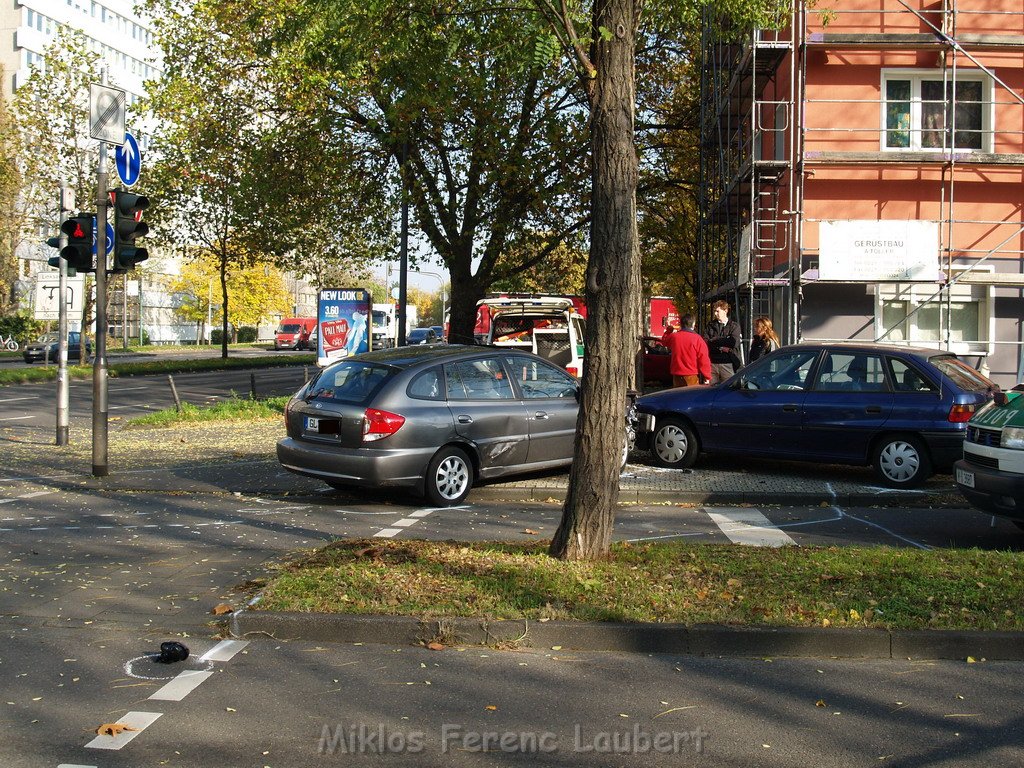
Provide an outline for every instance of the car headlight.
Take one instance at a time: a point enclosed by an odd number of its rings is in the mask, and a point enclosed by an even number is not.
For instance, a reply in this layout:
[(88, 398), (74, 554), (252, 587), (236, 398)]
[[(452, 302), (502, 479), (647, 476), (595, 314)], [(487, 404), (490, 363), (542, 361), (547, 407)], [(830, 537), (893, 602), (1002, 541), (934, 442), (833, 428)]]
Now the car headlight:
[(1018, 427), (1004, 427), (1001, 433), (1000, 444), (1003, 448), (1024, 450), (1024, 428)]

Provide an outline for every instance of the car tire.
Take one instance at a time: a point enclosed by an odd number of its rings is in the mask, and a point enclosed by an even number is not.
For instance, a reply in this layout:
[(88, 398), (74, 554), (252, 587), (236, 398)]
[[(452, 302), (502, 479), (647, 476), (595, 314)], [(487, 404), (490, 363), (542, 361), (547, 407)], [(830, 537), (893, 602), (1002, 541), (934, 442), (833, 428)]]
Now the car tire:
[(449, 506), (461, 503), (471, 490), (473, 478), (473, 468), (469, 458), (462, 449), (448, 445), (437, 452), (427, 466), (424, 488), (426, 498), (436, 506)]
[(878, 442), (873, 453), (872, 464), (878, 476), (885, 485), (896, 488), (916, 488), (925, 482), (933, 473), (931, 460), (920, 439), (909, 435), (891, 435), (885, 437)]
[(668, 418), (657, 420), (655, 429), (650, 439), (650, 447), (655, 465), (668, 468), (688, 468), (694, 464), (698, 453), (698, 445), (696, 436), (692, 428), (681, 420)]

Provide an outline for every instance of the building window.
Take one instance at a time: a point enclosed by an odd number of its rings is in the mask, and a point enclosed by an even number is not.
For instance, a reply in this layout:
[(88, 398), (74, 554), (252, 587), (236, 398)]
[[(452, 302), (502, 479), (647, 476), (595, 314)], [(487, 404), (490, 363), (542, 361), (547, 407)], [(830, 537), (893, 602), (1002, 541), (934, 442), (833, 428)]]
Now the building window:
[(882, 147), (888, 150), (959, 150), (992, 151), (991, 85), (987, 78), (978, 75), (958, 76), (954, 86), (953, 80), (934, 73), (922, 74), (896, 71), (883, 74), (884, 111)]
[[(906, 341), (913, 342), (944, 343), (946, 339), (945, 328), (947, 306), (945, 302), (936, 301), (919, 304), (903, 300), (887, 300), (883, 302), (882, 323), (885, 329), (892, 329), (885, 341), (900, 342)], [(979, 317), (980, 313), (979, 302), (952, 302), (950, 306), (950, 342), (963, 343), (979, 341), (980, 331)], [(910, 314), (916, 308), (916, 313)]]

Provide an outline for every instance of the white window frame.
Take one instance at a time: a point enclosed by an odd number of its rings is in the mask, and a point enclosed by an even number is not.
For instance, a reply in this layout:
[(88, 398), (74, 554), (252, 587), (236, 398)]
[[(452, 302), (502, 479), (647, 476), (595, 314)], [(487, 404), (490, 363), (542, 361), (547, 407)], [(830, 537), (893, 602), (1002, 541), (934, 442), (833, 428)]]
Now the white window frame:
[[(993, 285), (958, 283), (952, 286), (952, 301), (960, 303), (976, 303), (978, 307), (978, 338), (963, 342), (953, 342), (948, 350), (963, 355), (994, 355), (995, 319), (993, 313), (995, 290)], [(883, 320), (883, 305), (885, 301), (907, 301), (908, 312), (930, 300), (943, 306), (948, 294), (943, 292), (933, 298), (939, 285), (932, 283), (879, 283), (875, 291), (875, 337), (888, 330)], [(881, 339), (881, 343), (893, 343), (902, 345), (946, 349), (944, 340), (924, 340), (914, 338), (916, 328), (915, 315), (911, 317), (906, 340), (894, 341), (888, 337)], [(995, 269), (989, 265), (981, 265), (971, 269), (972, 273), (992, 273)], [(951, 275), (954, 279), (968, 270), (963, 266), (954, 266)], [(945, 315), (941, 316), (943, 324)]]
[[(882, 152), (922, 152), (953, 151), (954, 147), (936, 148), (921, 146), (922, 127), (921, 122), (921, 81), (943, 80), (942, 70), (897, 68), (898, 69), (881, 69), (880, 97), (880, 147)], [(887, 125), (887, 83), (891, 80), (909, 80), (911, 85), (910, 107), (911, 123), (909, 129), (910, 147), (887, 147), (888, 134)], [(959, 69), (956, 78), (957, 83), (978, 82), (982, 83), (981, 130), (981, 149), (957, 147), (956, 152), (993, 153), (994, 123), (995, 119), (994, 86), (992, 78), (982, 71)], [(947, 79), (951, 88), (953, 80), (951, 74)]]

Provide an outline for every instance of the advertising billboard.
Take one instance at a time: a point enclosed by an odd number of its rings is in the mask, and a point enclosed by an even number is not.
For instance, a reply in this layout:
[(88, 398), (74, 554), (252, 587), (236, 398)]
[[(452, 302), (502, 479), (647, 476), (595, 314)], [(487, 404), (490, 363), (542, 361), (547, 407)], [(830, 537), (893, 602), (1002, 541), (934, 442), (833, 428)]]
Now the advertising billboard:
[(322, 367), (329, 365), (348, 356), (368, 351), (369, 347), (369, 321), (371, 306), (371, 297), (369, 291), (361, 289), (321, 289), (318, 294), (318, 303), (317, 364)]

